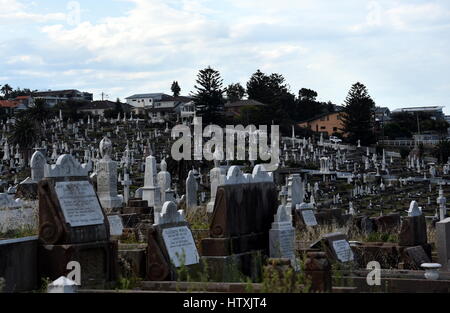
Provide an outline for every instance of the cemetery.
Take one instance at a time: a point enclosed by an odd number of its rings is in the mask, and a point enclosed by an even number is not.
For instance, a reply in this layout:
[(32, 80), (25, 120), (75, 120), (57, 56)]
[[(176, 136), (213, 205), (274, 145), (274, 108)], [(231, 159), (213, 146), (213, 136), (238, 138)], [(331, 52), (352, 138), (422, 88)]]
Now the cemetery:
[[(128, 291), (153, 292), (274, 292), (283, 293), (450, 292), (450, 220), (446, 200), (450, 195), (450, 161), (441, 165), (435, 159), (417, 154), (415, 150), (405, 157), (387, 148), (355, 146), (332, 142), (322, 135), (304, 138), (294, 135), (281, 138), (278, 164), (276, 171), (260, 161), (223, 161), (216, 153), (213, 161), (175, 161), (171, 155), (172, 144), (178, 139), (170, 131), (177, 123), (193, 128), (196, 121), (178, 119), (159, 124), (126, 113), (115, 118), (91, 117), (74, 120), (61, 115), (43, 123), (47, 139), (36, 143), (32, 153), (25, 153), (8, 141), (15, 119), (10, 117), (0, 125), (0, 285), (1, 292), (74, 292), (83, 293)], [(237, 135), (250, 140), (251, 134), (245, 131)]]

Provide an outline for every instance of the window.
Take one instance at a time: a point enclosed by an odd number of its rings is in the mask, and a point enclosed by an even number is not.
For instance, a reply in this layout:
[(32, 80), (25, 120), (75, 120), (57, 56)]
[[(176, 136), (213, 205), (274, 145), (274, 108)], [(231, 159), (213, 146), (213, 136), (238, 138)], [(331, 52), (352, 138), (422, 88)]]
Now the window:
[(325, 130), (327, 128), (325, 126), (321, 126), (320, 128), (321, 130)]
[(333, 132), (337, 132), (338, 130), (337, 126), (336, 128), (335, 126), (333, 129)]
[(328, 115), (327, 117), (327, 121), (331, 120), (330, 119)]

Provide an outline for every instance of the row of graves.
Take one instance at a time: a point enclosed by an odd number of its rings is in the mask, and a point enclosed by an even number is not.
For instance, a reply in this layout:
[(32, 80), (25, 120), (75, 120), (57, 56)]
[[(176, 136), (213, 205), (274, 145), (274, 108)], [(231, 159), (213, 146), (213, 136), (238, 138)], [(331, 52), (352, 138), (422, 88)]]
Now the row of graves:
[[(222, 165), (217, 159), (205, 179), (199, 170), (191, 169), (185, 179), (178, 177), (175, 185), (165, 159), (170, 140), (166, 129), (151, 137), (156, 139), (165, 132), (165, 137), (150, 149), (139, 131), (133, 145), (120, 138), (120, 127), (133, 128), (136, 122), (123, 120), (76, 122), (68, 126), (60, 117), (48, 128), (57, 143), (50, 156), (44, 149), (36, 149), (29, 163), (31, 176), (20, 183), (11, 184), (0, 197), (7, 208), (24, 210), (22, 195), (36, 195), (38, 236), (0, 240), (0, 276), (5, 279), (4, 291), (36, 291), (43, 279), (50, 281), (49, 290), (73, 290), (77, 285), (84, 293), (94, 289), (108, 290), (121, 287), (120, 282), (124, 279), (140, 281), (135, 287), (144, 290), (178, 290), (180, 281), (211, 283), (211, 291), (245, 290), (244, 285), (229, 283), (251, 280), (255, 290), (262, 290), (267, 271), (274, 270), (282, 276), (291, 271), (305, 278), (296, 282), (308, 286), (307, 290), (325, 292), (352, 291), (447, 292), (450, 286), (449, 262), (450, 256), (450, 220), (447, 215), (446, 198), (448, 194), (448, 164), (440, 167), (411, 155), (405, 163), (394, 154), (383, 152), (382, 157), (369, 148), (344, 146), (308, 139), (289, 138), (284, 140), (280, 169), (274, 172), (267, 172), (264, 165), (253, 166), (251, 174), (244, 174), (241, 166)], [(120, 158), (108, 136), (103, 138), (98, 149), (88, 148), (95, 140), (88, 133), (95, 130), (94, 125), (113, 125), (114, 139), (127, 146)], [(384, 290), (374, 289), (367, 283), (368, 265), (374, 262), (381, 266)], [(1, 163), (4, 168), (18, 172), (27, 162), (11, 158), (12, 149), (8, 146), (8, 160)], [(77, 149), (87, 149), (83, 158), (67, 143), (73, 136), (81, 140)], [(184, 195), (178, 196), (179, 185), (183, 185)], [(201, 230), (195, 219), (202, 216)]]

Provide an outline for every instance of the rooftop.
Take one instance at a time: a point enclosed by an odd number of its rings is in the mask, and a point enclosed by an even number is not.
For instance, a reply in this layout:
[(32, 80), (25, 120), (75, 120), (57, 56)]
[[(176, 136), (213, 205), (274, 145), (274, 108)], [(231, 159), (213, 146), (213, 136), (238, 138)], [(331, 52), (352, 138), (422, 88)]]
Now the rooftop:
[(226, 103), (225, 106), (227, 108), (235, 107), (252, 106), (265, 106), (265, 104), (255, 100), (250, 99), (248, 100), (241, 100), (234, 102), (230, 103)]
[(426, 106), (422, 107), (417, 107), (401, 108), (394, 110), (393, 113), (410, 112), (431, 112), (442, 111), (444, 107), (445, 106)]
[(3, 108), (16, 108), (20, 103), (18, 101), (4, 100), (0, 100), (0, 107)]

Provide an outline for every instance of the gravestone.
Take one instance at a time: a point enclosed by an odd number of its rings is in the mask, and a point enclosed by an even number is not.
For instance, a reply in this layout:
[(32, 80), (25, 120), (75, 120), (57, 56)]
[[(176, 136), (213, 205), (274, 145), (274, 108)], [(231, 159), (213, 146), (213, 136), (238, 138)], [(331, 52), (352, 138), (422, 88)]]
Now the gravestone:
[(110, 226), (110, 235), (116, 237), (120, 237), (123, 235), (124, 227), (123, 222), (121, 216), (117, 215), (110, 215), (109, 214), (108, 219)]
[(296, 212), (296, 213), (303, 225), (310, 227), (313, 227), (318, 225), (318, 223), (316, 217), (314, 213), (314, 209), (313, 205), (305, 203), (301, 203), (303, 204), (297, 205)]
[(294, 174), (289, 177), (288, 182), (288, 203), (290, 206), (290, 208), (295, 210), (296, 206), (302, 203), (304, 199), (304, 184), (299, 174)]
[(438, 256), (439, 263), (444, 267), (441, 268), (445, 271), (450, 271), (450, 218), (446, 218), (445, 220), (436, 223), (436, 232), (437, 240), (436, 245)]
[(283, 258), (290, 259), (293, 267), (297, 269), (295, 258), (295, 229), (292, 224), (291, 209), (283, 205), (278, 207), (277, 215), (276, 213), (275, 218), (269, 233), (270, 247), (270, 258)]
[(322, 248), (327, 254), (330, 259), (336, 260), (342, 263), (346, 263), (354, 261), (354, 254), (345, 234), (341, 233), (329, 233), (331, 234), (326, 234), (322, 236), (321, 240), (311, 245), (311, 248)]
[(404, 252), (407, 256), (408, 263), (408, 267), (414, 270), (421, 270), (421, 264), (426, 263), (430, 263), (431, 261), (429, 257), (422, 246), (413, 246), (415, 247), (410, 247), (406, 248)]
[(277, 190), (272, 176), (260, 167), (256, 167), (251, 175), (243, 175), (238, 168), (232, 165), (229, 169), (223, 185), (218, 187), (214, 209), (210, 220), (209, 237), (201, 241), (202, 258), (207, 264), (211, 272), (210, 276), (215, 281), (230, 281), (232, 275), (230, 265), (235, 264), (242, 273), (256, 279), (261, 276), (261, 267), (257, 265), (260, 257), (269, 255), (269, 231), (278, 207)]
[(212, 213), (213, 211), (216, 198), (216, 194), (218, 186), (222, 184), (224, 180), (222, 170), (220, 167), (220, 161), (215, 159), (214, 162), (214, 167), (210, 172), (210, 200), (208, 204), (207, 205), (207, 211), (208, 213)]
[(167, 170), (167, 164), (164, 158), (161, 162), (160, 166), (161, 170), (158, 174), (157, 177), (158, 186), (160, 187), (161, 197), (161, 203), (164, 203), (168, 201), (174, 201), (174, 192), (171, 188), (171, 176), (169, 172)]
[(44, 170), (46, 162), (45, 156), (39, 151), (37, 151), (32, 155), (30, 163), (31, 171), (31, 179), (35, 182), (37, 183), (44, 178)]
[(196, 209), (198, 204), (197, 197), (198, 186), (194, 173), (194, 171), (190, 170), (192, 171), (189, 171), (188, 177), (186, 180), (186, 209), (189, 211), (194, 210)]
[(100, 151), (102, 159), (98, 161), (97, 166), (97, 193), (99, 197), (100, 202), (104, 210), (109, 211), (122, 207), (123, 199), (117, 195), (117, 163), (111, 159), (112, 147), (112, 142), (105, 136), (100, 143)]
[(403, 218), (401, 224), (399, 236), (399, 246), (415, 246), (422, 245), (427, 243), (427, 229), (425, 217), (420, 210), (416, 201), (412, 201), (408, 213), (409, 216)]
[(146, 158), (145, 166), (144, 185), (142, 189), (142, 200), (148, 201), (148, 206), (153, 207), (155, 211), (155, 217), (160, 211), (161, 204), (160, 199), (161, 196), (160, 189), (156, 184), (156, 179), (157, 175), (156, 170), (156, 159), (151, 155)]
[(200, 259), (192, 233), (186, 220), (183, 211), (177, 209), (177, 205), (173, 202), (165, 202), (159, 217), (159, 222), (155, 224), (150, 228), (148, 238), (147, 278), (150, 280), (172, 280), (176, 279), (176, 269), (185, 266), (189, 269), (195, 269), (195, 266), (200, 263)]
[(91, 168), (87, 165), (81, 165), (70, 155), (61, 155), (55, 165), (45, 165), (45, 178), (38, 183), (39, 208), (39, 239), (40, 243), (39, 252), (39, 268), (41, 277), (47, 277), (55, 279), (68, 273), (66, 266), (70, 261), (76, 261), (80, 263), (82, 268), (82, 286), (105, 286), (106, 283), (115, 279), (117, 254), (117, 242), (110, 241), (109, 222), (94, 190), (88, 179), (88, 175)]

